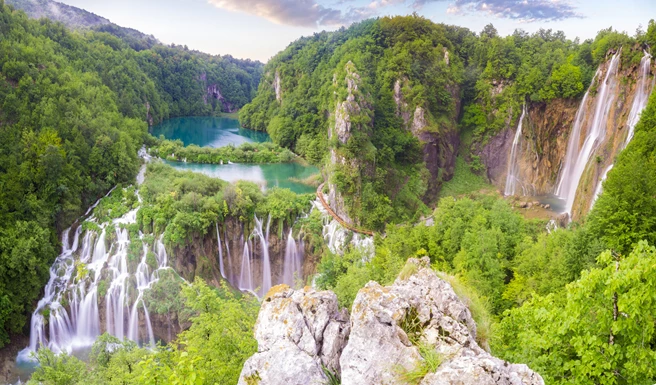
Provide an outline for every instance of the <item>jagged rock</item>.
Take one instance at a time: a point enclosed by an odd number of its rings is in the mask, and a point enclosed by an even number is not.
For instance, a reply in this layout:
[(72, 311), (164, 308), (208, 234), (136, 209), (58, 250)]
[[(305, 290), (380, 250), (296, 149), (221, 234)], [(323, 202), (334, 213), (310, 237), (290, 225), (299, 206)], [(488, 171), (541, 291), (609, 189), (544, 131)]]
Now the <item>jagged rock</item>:
[(408, 109), (408, 103), (406, 102), (402, 92), (402, 87), (407, 85), (409, 79), (403, 78), (403, 85), (400, 79), (396, 81), (394, 87), (394, 98), (396, 106), (396, 115), (402, 118), (404, 123), (404, 127), (408, 128), (410, 120), (410, 113)]
[[(428, 373), (421, 381), (421, 385), (457, 384), (462, 385), (544, 385), (542, 378), (525, 365), (511, 364), (492, 356), (476, 342), (477, 327), (468, 308), (458, 297), (448, 282), (439, 278), (430, 267), (430, 260), (426, 257), (422, 259), (410, 259), (403, 272), (392, 286), (384, 287), (373, 281), (360, 290), (354, 302), (349, 324), (345, 311), (339, 313), (335, 294), (329, 291), (317, 292), (309, 288), (295, 291), (284, 285), (273, 287), (265, 299), (257, 321), (255, 335), (258, 342), (258, 352), (246, 361), (238, 384), (247, 385), (246, 379), (257, 379), (258, 384), (324, 384), (328, 381), (322, 370), (322, 364), (341, 376), (341, 385), (402, 385), (401, 372), (415, 369), (423, 359), (416, 344), (419, 334), (421, 343), (433, 347), (443, 360), (435, 373)], [(407, 328), (408, 322), (421, 326), (415, 335)]]
[(281, 103), (282, 97), (282, 91), (281, 80), (280, 75), (278, 71), (275, 72), (274, 80), (274, 84), (273, 84), (277, 101)]
[(411, 131), (417, 137), (421, 131), (427, 126), (425, 115), (425, 111), (421, 106), (417, 106), (414, 113)]
[[(360, 114), (363, 107), (367, 108), (369, 106), (360, 106), (365, 102), (361, 100), (356, 100), (356, 94), (358, 91), (361, 80), (359, 74), (355, 71), (355, 67), (353, 63), (349, 61), (346, 65), (346, 75), (345, 80), (347, 84), (347, 95), (346, 100), (337, 103), (335, 114), (335, 120), (334, 133), (338, 138), (341, 143), (346, 144), (351, 135), (352, 125), (351, 116)], [(333, 132), (329, 132), (330, 136), (333, 136)]]
[(310, 288), (294, 291), (286, 285), (279, 285), (271, 289), (263, 301), (255, 328), (255, 337), (258, 342), (258, 352), (246, 361), (239, 380), (239, 385), (246, 385), (248, 378), (259, 378), (259, 385), (276, 384), (325, 384), (326, 377), (321, 366), (339, 374), (339, 358), (349, 334), (350, 328), (346, 311), (339, 312), (336, 295), (328, 291), (318, 292)]
[(422, 341), (434, 347), (444, 360), (437, 372), (426, 376), (420, 384), (426, 385), (449, 384), (543, 384), (542, 378), (524, 365), (513, 365), (493, 357), (476, 343), (476, 326), (468, 308), (457, 296), (449, 284), (438, 277), (429, 266), (429, 259), (409, 259), (410, 270), (418, 270), (404, 279), (399, 277), (391, 287), (384, 287), (374, 282), (368, 283), (358, 294), (355, 300), (351, 317), (352, 328), (348, 343), (342, 354), (340, 361), (343, 385), (390, 384), (402, 384), (398, 372), (412, 369), (421, 362), (418, 348), (410, 343), (408, 335), (400, 326), (403, 319), (413, 314), (422, 326), (423, 332)]

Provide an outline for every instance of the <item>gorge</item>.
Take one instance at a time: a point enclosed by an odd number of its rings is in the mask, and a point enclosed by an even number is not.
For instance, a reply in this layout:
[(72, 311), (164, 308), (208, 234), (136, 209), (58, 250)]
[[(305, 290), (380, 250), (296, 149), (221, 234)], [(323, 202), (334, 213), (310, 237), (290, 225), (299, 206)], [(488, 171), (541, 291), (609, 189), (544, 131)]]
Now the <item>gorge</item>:
[(50, 0), (0, 2), (0, 60), (0, 345), (0, 382), (40, 384), (332, 384), (649, 384), (656, 381), (653, 286), (656, 282), (656, 177), (656, 106), (655, 21), (633, 35), (606, 28), (592, 40), (568, 39), (564, 33), (542, 29), (503, 36), (490, 24), (480, 32), (435, 22), (419, 15), (372, 18), (296, 40), (264, 64), (165, 44), (91, 14), (65, 7), (67, 27), (47, 20), (31, 21), (18, 7), (38, 17)]

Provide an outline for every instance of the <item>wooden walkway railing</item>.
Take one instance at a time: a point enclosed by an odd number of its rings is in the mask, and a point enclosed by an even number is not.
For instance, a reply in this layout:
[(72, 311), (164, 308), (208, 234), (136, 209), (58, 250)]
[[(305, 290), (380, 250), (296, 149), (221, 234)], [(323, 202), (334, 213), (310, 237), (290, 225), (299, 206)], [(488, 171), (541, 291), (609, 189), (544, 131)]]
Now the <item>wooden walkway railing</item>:
[(318, 186), (316, 194), (320, 201), (323, 206), (330, 215), (345, 228), (351, 231), (361, 234), (370, 236), (374, 236), (374, 233), (372, 231), (364, 230), (356, 228), (351, 225), (347, 223), (333, 211), (329, 204), (325, 200), (324, 195), (322, 192), (325, 183)]

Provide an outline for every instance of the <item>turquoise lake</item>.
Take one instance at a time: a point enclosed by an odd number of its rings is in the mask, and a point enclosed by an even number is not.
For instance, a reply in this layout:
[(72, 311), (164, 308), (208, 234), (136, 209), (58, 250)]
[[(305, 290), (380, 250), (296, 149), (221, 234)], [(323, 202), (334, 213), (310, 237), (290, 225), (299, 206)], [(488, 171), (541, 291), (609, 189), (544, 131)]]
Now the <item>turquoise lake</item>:
[[(257, 183), (264, 189), (278, 187), (287, 188), (297, 193), (313, 193), (317, 188), (293, 181), (304, 179), (318, 173), (318, 168), (297, 163), (259, 164), (226, 164), (222, 165), (208, 164), (188, 163), (164, 161), (176, 169), (197, 172), (230, 182), (245, 180)], [(242, 128), (237, 120), (223, 117), (187, 117), (171, 119), (153, 127), (151, 133), (158, 138), (161, 134), (167, 139), (181, 139), (185, 145), (194, 144), (205, 147), (218, 147), (230, 145), (239, 145), (246, 142), (264, 142), (270, 140), (268, 134)]]
[(152, 127), (151, 134), (156, 137), (162, 135), (167, 139), (175, 140), (180, 139), (186, 145), (194, 144), (203, 147), (220, 147), (232, 144), (237, 146), (243, 143), (250, 142), (263, 142), (270, 141), (269, 135), (265, 133), (257, 131), (245, 129), (241, 127), (238, 120), (224, 117), (181, 117), (167, 120), (158, 125)]

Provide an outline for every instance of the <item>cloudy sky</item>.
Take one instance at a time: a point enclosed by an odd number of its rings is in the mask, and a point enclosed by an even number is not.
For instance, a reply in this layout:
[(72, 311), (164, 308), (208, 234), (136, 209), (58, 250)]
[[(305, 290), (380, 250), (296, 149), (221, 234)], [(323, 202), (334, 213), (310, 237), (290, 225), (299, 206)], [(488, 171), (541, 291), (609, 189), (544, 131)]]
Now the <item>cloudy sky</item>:
[(511, 34), (517, 27), (532, 32), (540, 28), (548, 28), (565, 31), (568, 37), (592, 38), (602, 28), (612, 27), (633, 34), (639, 25), (646, 27), (650, 17), (656, 18), (656, 0), (384, 0), (111, 0), (58, 0), (101, 15), (122, 26), (131, 27), (155, 36), (165, 43), (183, 44), (195, 49), (214, 54), (230, 54), (236, 57), (266, 61), (298, 37), (324, 30), (332, 30), (365, 18), (389, 15), (405, 15), (415, 12), (434, 21), (459, 25), (479, 32), (487, 23), (493, 23), (501, 34)]

